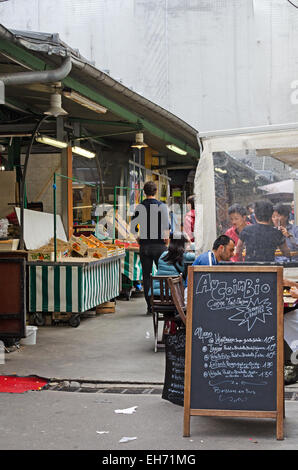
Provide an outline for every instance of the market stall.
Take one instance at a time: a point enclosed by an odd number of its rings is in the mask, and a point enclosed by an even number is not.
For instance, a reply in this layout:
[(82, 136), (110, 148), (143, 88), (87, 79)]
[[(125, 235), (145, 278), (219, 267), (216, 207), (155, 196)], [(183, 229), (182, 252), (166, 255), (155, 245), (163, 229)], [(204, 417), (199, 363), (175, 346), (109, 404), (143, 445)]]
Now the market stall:
[[(24, 233), (28, 259), (27, 263), (28, 297), (28, 312), (34, 323), (40, 326), (46, 323), (46, 314), (51, 314), (51, 320), (67, 320), (73, 328), (80, 324), (80, 314), (118, 297), (121, 289), (121, 261), (125, 254), (125, 248), (121, 245), (115, 245), (110, 241), (102, 242), (92, 235), (86, 236), (82, 235), (78, 237), (72, 236), (68, 242), (64, 231), (60, 216), (56, 215), (56, 225), (52, 214), (41, 213), (25, 209), (24, 214)], [(50, 234), (57, 234), (48, 241)]]
[[(45, 324), (45, 317), (38, 314), (53, 313), (53, 319), (59, 319), (68, 318), (70, 325), (74, 327), (80, 325), (80, 314), (119, 296), (121, 288), (121, 261), (124, 255), (120, 254), (111, 257), (94, 260), (86, 258), (70, 258), (54, 262), (36, 261), (28, 262), (29, 272), (29, 312), (35, 313), (35, 322), (41, 324)], [(69, 314), (63, 316), (55, 314), (55, 312)]]

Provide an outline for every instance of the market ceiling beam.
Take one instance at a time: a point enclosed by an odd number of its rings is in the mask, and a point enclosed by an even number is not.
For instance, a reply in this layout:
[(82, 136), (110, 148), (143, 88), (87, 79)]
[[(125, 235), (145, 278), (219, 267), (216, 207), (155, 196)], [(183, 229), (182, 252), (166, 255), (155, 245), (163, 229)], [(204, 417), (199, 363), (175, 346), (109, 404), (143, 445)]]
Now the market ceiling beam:
[(117, 127), (129, 127), (134, 129), (137, 130), (139, 129), (139, 125), (121, 121), (108, 121), (100, 119), (101, 120), (81, 118), (74, 117), (70, 117), (69, 120), (71, 122), (77, 122), (85, 124), (97, 124), (109, 125)]
[(39, 116), (42, 112), (36, 108), (32, 106), (29, 107), (29, 105), (14, 99), (14, 98), (5, 96), (5, 106), (6, 106), (13, 109), (17, 111), (28, 115), (31, 114), (33, 117), (34, 115)]
[[(140, 123), (142, 126), (143, 130), (147, 131), (156, 137), (164, 141), (168, 144), (173, 144), (186, 151), (189, 155), (197, 160), (199, 157), (199, 151), (177, 138), (140, 116), (118, 104), (86, 85), (80, 82), (76, 79), (68, 75), (62, 82), (65, 86), (74, 90), (80, 93), (84, 96), (109, 109), (112, 112), (121, 118), (126, 120), (136, 125)], [(47, 63), (14, 43), (0, 38), (0, 51), (7, 53), (18, 61), (31, 68), (38, 71), (43, 71), (51, 69)]]
[[(36, 124), (36, 122), (34, 123), (30, 123), (26, 124), (22, 123), (2, 124), (1, 125), (1, 120), (0, 123), (0, 134), (6, 134), (11, 133), (12, 135), (15, 133), (27, 132), (32, 133)], [(42, 130), (55, 130), (56, 128), (54, 121), (53, 123), (49, 122), (47, 123), (43, 123), (42, 128)]]
[(108, 108), (112, 112), (122, 118), (130, 122), (140, 126), (143, 130), (148, 132), (169, 144), (171, 143), (184, 150), (191, 156), (197, 159), (199, 158), (199, 152), (197, 151), (181, 140), (174, 137), (167, 132), (161, 129), (147, 120), (139, 116), (131, 111), (103, 96), (96, 91), (81, 83), (71, 77), (67, 77), (63, 82), (64, 84), (85, 96), (94, 101)]
[(112, 146), (109, 144), (103, 139), (97, 136), (88, 136), (86, 129), (83, 129), (83, 131), (81, 137), (77, 139), (74, 139), (79, 141), (82, 140), (88, 140), (97, 144), (101, 146), (104, 146), (110, 149), (112, 149)]

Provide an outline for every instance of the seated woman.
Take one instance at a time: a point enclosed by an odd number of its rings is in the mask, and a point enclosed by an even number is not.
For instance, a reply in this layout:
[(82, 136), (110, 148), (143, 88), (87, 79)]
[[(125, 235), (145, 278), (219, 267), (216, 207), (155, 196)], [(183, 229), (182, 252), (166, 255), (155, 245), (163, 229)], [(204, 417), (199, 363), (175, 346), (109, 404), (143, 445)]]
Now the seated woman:
[[(185, 233), (181, 232), (174, 232), (170, 237), (170, 242), (168, 248), (160, 257), (158, 263), (158, 269), (155, 276), (162, 276), (175, 277), (181, 274), (183, 275), (183, 280), (185, 285), (186, 276), (184, 274), (186, 271), (186, 262), (192, 263), (195, 259), (195, 253), (187, 250), (190, 241), (188, 237)], [(154, 296), (160, 296), (160, 286), (158, 281), (154, 281), (153, 286), (153, 292)]]

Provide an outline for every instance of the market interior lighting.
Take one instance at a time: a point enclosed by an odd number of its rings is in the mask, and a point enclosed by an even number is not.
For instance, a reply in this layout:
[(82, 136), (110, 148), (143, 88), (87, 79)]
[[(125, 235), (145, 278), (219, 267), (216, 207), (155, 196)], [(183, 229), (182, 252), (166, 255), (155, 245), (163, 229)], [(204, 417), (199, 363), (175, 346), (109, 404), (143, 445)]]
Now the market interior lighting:
[(148, 146), (144, 141), (144, 136), (142, 132), (138, 132), (140, 133), (136, 133), (135, 142), (130, 146), (133, 148), (139, 148), (137, 149), (147, 148)]
[(225, 169), (219, 168), (217, 167), (216, 166), (215, 171), (222, 174), (227, 174), (227, 170)]
[(81, 147), (77, 146), (73, 146), (72, 148), (72, 152), (79, 155), (90, 159), (94, 158), (96, 154), (93, 152), (87, 150)]
[(168, 144), (167, 147), (167, 148), (176, 153), (182, 155), (187, 155), (187, 151), (183, 150), (180, 148), (172, 144)]
[(36, 141), (43, 144), (59, 148), (65, 148), (69, 145), (65, 142), (63, 142), (47, 136), (38, 135), (36, 138)]
[(92, 101), (85, 97), (74, 91), (70, 90), (71, 91), (63, 91), (63, 96), (91, 110), (101, 114), (105, 114), (108, 110), (108, 109), (104, 107), (93, 101)]

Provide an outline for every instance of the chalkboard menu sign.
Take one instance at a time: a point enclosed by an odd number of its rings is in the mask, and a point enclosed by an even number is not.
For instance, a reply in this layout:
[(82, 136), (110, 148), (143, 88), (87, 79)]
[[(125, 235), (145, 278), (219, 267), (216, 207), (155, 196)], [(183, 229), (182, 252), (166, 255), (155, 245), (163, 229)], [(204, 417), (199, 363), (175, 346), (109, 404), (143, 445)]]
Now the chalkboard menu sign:
[(184, 381), (185, 359), (185, 346), (186, 332), (184, 328), (173, 334), (166, 335), (165, 340), (166, 362), (165, 377), (162, 398), (178, 405), (183, 406), (184, 402)]
[(198, 266), (189, 268), (187, 322), (184, 426), (184, 435), (188, 437), (190, 430), (190, 415), (246, 416), (276, 418), (277, 422), (277, 439), (283, 439), (283, 309), (282, 284), (283, 268), (272, 266), (219, 266), (207, 267)]

